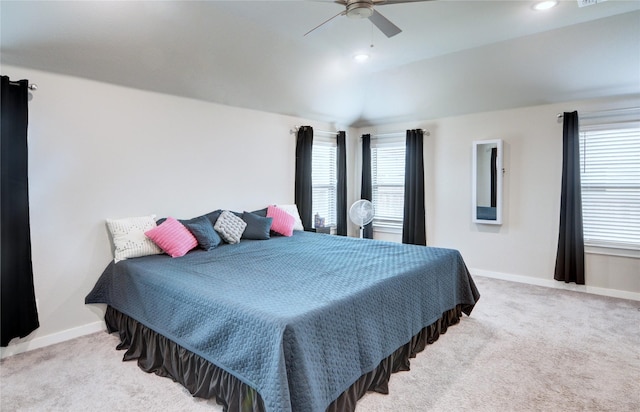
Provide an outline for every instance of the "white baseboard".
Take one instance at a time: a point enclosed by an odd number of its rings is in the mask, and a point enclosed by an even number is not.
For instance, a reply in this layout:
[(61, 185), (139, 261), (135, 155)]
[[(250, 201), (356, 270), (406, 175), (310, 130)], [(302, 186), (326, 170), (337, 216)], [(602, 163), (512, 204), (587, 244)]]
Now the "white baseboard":
[(106, 330), (106, 326), (104, 321), (100, 321), (69, 329), (63, 331), (40, 337), (38, 337), (28, 340), (28, 338), (20, 339), (16, 339), (6, 347), (0, 348), (0, 358), (3, 358), (59, 343), (89, 334)]
[(551, 279), (544, 279), (531, 277), (527, 276), (508, 274), (477, 269), (470, 269), (472, 276), (480, 276), (504, 280), (535, 285), (540, 286), (574, 291), (599, 295), (618, 298), (640, 301), (640, 293), (583, 285), (569, 284)]

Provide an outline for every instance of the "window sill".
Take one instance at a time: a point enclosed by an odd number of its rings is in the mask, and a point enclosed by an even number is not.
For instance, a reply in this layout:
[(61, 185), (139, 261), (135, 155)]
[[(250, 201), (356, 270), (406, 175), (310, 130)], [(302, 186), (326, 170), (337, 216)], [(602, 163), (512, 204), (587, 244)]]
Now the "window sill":
[(392, 226), (378, 225), (374, 225), (373, 227), (373, 231), (376, 232), (386, 233), (397, 234), (402, 234), (402, 227)]
[(633, 258), (640, 259), (640, 250), (634, 249), (628, 249), (616, 247), (601, 246), (593, 245), (585, 245), (585, 253), (588, 254), (604, 255), (613, 256)]

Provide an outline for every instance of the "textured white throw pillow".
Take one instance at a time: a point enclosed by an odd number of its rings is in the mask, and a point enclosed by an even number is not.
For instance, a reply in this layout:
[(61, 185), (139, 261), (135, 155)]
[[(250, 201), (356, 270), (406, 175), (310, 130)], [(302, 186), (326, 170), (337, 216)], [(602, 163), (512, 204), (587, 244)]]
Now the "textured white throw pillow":
[(228, 211), (223, 211), (218, 218), (214, 227), (214, 228), (227, 243), (232, 244), (239, 243), (243, 233), (246, 228), (247, 223), (239, 217)]
[(289, 214), (294, 217), (295, 221), (294, 225), (293, 230), (296, 230), (303, 231), (304, 229), (300, 216), (298, 209), (296, 204), (289, 204), (287, 205), (276, 205), (278, 208), (283, 209)]
[(164, 253), (161, 249), (150, 239), (145, 235), (145, 232), (157, 226), (154, 214), (149, 216), (134, 217), (119, 219), (106, 219), (107, 225), (112, 237), (115, 247), (114, 258), (114, 262), (131, 258)]

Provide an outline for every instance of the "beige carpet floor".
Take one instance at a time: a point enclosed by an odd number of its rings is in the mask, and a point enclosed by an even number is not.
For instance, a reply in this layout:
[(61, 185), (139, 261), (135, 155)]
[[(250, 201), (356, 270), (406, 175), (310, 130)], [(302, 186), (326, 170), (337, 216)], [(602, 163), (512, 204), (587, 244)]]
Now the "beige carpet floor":
[[(390, 380), (390, 395), (368, 393), (358, 404), (358, 412), (393, 411), (640, 411), (640, 302), (598, 296), (509, 282), (481, 277), (475, 279), (482, 296), (471, 317), (464, 319), (412, 360), (411, 371), (394, 374)], [(66, 342), (3, 359), (0, 364), (0, 407), (2, 411), (222, 411), (215, 402), (194, 398), (181, 386), (168, 379), (141, 371), (134, 362), (122, 362), (122, 352), (116, 351), (117, 337), (103, 333), (96, 333)]]

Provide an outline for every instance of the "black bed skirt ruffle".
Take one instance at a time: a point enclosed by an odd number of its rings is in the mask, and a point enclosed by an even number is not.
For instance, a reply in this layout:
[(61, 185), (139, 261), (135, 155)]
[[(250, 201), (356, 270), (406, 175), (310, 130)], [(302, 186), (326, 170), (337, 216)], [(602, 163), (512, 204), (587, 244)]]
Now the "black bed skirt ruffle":
[[(137, 360), (138, 366), (144, 371), (173, 379), (181, 384), (194, 396), (208, 399), (213, 398), (222, 406), (224, 411), (237, 412), (265, 412), (265, 407), (260, 394), (253, 388), (201, 357), (189, 351), (124, 314), (108, 306), (105, 315), (105, 320), (109, 333), (118, 332), (121, 342), (116, 349), (126, 349), (123, 361)], [(389, 380), (392, 373), (409, 370), (410, 363), (409, 359), (425, 349), (426, 345), (435, 342), (441, 334), (445, 333), (448, 327), (458, 323), (462, 314), (464, 304), (445, 312), (439, 320), (424, 328), (407, 343), (396, 350), (393, 354), (386, 358), (372, 371), (363, 375), (335, 400), (326, 410), (332, 412), (347, 412), (354, 411), (358, 400), (369, 391), (387, 394)], [(464, 313), (468, 313), (469, 308), (464, 307)]]

